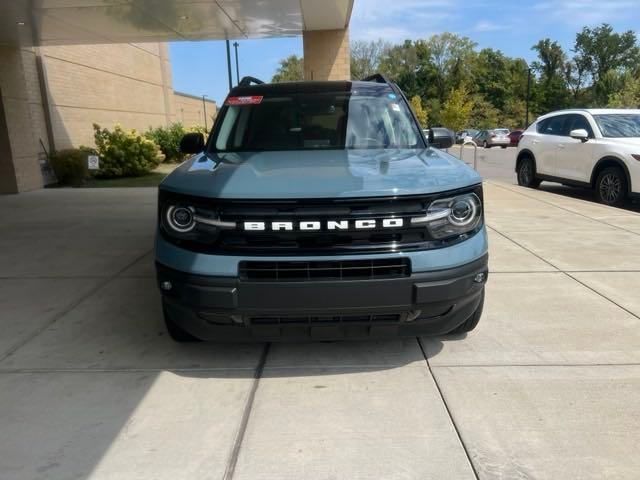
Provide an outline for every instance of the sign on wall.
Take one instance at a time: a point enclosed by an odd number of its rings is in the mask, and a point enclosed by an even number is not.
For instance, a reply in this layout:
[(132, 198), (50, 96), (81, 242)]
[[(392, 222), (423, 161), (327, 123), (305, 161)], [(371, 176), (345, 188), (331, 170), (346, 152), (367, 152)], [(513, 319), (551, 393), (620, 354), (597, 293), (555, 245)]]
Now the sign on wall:
[(88, 169), (91, 170), (98, 170), (100, 169), (99, 162), (99, 156), (95, 155), (89, 155), (87, 160), (88, 164)]

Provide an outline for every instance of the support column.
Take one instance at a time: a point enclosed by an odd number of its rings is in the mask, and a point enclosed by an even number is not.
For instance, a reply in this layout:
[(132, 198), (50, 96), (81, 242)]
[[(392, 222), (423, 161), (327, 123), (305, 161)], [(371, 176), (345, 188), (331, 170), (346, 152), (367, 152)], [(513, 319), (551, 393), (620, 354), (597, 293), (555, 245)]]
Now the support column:
[(351, 80), (350, 63), (349, 32), (347, 28), (337, 30), (325, 30), (303, 31), (304, 59), (304, 72), (305, 80)]
[(40, 85), (36, 60), (36, 49), (1, 46), (0, 51), (0, 91), (4, 121), (0, 121), (0, 126), (4, 131), (0, 133), (0, 193), (14, 193), (41, 188), (43, 184), (43, 176), (40, 161), (45, 153), (41, 143), (48, 149), (46, 124), (40, 89)]

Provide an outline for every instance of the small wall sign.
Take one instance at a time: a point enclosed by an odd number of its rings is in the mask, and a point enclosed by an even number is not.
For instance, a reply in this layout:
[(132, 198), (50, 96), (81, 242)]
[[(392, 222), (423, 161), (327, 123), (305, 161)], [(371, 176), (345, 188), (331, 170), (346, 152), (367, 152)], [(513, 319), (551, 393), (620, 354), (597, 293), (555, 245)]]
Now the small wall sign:
[(95, 155), (89, 155), (87, 160), (88, 164), (88, 169), (91, 170), (98, 170), (100, 169), (99, 160), (99, 156)]

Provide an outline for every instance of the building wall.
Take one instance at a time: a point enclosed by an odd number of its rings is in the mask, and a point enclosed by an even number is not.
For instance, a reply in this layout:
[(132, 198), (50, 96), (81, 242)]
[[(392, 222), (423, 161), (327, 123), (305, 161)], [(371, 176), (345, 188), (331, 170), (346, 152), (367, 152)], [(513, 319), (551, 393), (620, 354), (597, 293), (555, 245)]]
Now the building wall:
[(202, 98), (177, 92), (174, 92), (175, 119), (186, 127), (207, 125), (210, 129), (217, 114), (217, 107), (216, 102), (205, 99), (206, 107), (206, 114), (207, 118), (205, 123), (205, 109)]
[(116, 124), (143, 131), (152, 126), (166, 125), (175, 120), (170, 62), (165, 44), (152, 43), (148, 44), (115, 44), (42, 47), (41, 51), (48, 90), (51, 119), (55, 148), (59, 149), (93, 144), (93, 122), (110, 129)]
[(47, 139), (46, 125), (41, 95), (37, 63), (38, 50), (34, 48), (23, 48), (0, 46), (0, 93), (4, 118), (1, 135), (4, 146), (0, 150), (0, 192), (11, 193), (36, 189), (43, 187), (43, 179), (40, 163), (49, 147)]
[(322, 81), (331, 80), (351, 80), (350, 63), (349, 29), (342, 29), (340, 30), (328, 30), (306, 31), (303, 34), (304, 66), (304, 74), (305, 80), (318, 80)]

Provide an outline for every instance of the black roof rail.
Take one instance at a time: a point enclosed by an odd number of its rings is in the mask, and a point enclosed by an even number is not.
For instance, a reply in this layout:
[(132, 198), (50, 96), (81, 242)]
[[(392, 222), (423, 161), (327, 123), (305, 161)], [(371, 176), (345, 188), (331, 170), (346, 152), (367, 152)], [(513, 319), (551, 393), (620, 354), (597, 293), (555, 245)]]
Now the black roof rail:
[(362, 81), (381, 83), (390, 84), (392, 83), (387, 76), (384, 75), (380, 73), (376, 73), (365, 78)]
[(252, 84), (258, 85), (266, 83), (261, 80), (254, 77), (248, 76), (244, 76), (240, 81), (238, 85), (238, 86), (242, 87), (246, 87), (251, 85)]

